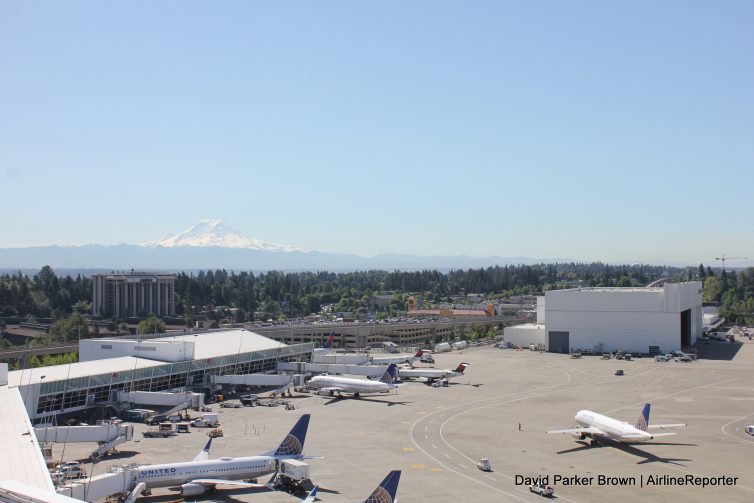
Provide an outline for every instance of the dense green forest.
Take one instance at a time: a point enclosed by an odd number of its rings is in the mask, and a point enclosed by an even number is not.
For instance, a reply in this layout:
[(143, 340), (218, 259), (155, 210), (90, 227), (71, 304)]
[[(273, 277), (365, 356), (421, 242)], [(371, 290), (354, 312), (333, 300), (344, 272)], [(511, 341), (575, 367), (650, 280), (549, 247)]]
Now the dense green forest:
[[(676, 268), (642, 265), (613, 266), (600, 263), (551, 264), (504, 266), (443, 272), (434, 270), (414, 271), (364, 271), (344, 273), (320, 272), (286, 272), (272, 271), (258, 274), (220, 270), (176, 274), (176, 312), (181, 317), (202, 314), (215, 319), (233, 315), (236, 322), (300, 317), (321, 311), (324, 306), (330, 306), (332, 312), (350, 312), (356, 315), (391, 316), (405, 311), (405, 295), (418, 294), (429, 305), (450, 301), (450, 297), (470, 293), (483, 294), (488, 300), (575, 286), (642, 286), (660, 278), (668, 277), (676, 281), (699, 280), (704, 282), (704, 302), (718, 302), (723, 316), (731, 322), (754, 323), (754, 268), (725, 272), (701, 265), (697, 268)], [(0, 275), (0, 317), (51, 318), (56, 340), (68, 340), (79, 335), (86, 325), (80, 315), (91, 312), (92, 284), (88, 277), (58, 276), (48, 265), (31, 277), (19, 273)], [(393, 300), (386, 311), (374, 312), (373, 295), (393, 294)]]

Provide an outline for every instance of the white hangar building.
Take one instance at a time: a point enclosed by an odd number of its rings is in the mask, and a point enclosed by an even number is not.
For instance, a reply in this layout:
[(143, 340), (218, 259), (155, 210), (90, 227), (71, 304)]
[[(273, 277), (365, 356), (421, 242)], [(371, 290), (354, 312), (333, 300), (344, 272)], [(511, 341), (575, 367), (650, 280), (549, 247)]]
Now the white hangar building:
[(543, 345), (546, 351), (564, 353), (580, 350), (588, 350), (594, 352), (609, 352), (620, 350), (634, 353), (653, 354), (665, 353), (693, 346), (703, 332), (702, 309), (702, 282), (688, 282), (684, 283), (669, 283), (656, 287), (609, 287), (583, 288), (547, 291), (544, 297), (538, 297), (537, 324), (528, 324), (505, 328), (505, 339), (515, 345), (527, 347), (531, 344)]

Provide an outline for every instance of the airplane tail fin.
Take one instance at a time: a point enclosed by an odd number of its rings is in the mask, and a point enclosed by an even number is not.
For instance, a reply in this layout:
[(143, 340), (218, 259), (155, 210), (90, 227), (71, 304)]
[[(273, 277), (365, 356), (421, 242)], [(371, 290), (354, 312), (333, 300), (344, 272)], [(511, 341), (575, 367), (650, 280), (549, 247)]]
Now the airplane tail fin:
[(642, 431), (647, 431), (649, 423), (650, 409), (650, 404), (646, 403), (643, 409), (641, 414), (637, 420), (636, 424), (634, 426), (638, 429)]
[(212, 439), (214, 437), (210, 437), (207, 442), (204, 448), (195, 456), (194, 461), (200, 461), (209, 459), (209, 452), (211, 447)]
[(303, 503), (314, 503), (315, 499), (316, 499), (318, 490), (318, 486), (314, 486), (314, 488), (309, 492), (307, 496), (302, 502)]
[(455, 370), (455, 372), (458, 372), (462, 374), (464, 373), (466, 367), (470, 364), (463, 362), (458, 365), (458, 366)]
[(334, 341), (334, 333), (331, 333), (328, 337), (325, 343), (324, 342), (323, 348), (326, 348), (330, 349), (333, 347)]
[(272, 455), (276, 457), (299, 457), (302, 453), (310, 418), (310, 414), (304, 414), (297, 422), (286, 436)]
[(424, 354), (424, 350), (418, 350), (416, 354), (415, 353), (414, 358), (419, 358)]
[(400, 479), (401, 471), (395, 470), (390, 472), (380, 484), (365, 501), (364, 503), (394, 503), (396, 500), (395, 496), (396, 496), (398, 484)]
[(379, 381), (389, 384), (393, 384), (395, 379), (397, 375), (396, 364), (390, 364), (386, 369)]

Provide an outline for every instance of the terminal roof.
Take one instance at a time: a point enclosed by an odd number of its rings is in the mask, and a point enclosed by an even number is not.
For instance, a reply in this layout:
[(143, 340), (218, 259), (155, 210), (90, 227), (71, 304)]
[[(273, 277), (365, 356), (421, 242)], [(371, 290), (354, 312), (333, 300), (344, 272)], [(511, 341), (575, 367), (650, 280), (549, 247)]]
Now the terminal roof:
[(12, 371), (8, 373), (8, 385), (12, 387), (45, 382), (50, 382), (111, 373), (164, 365), (166, 363), (130, 356), (114, 358), (43, 367)]
[(6, 454), (0, 457), (0, 480), (10, 480), (22, 483), (32, 487), (54, 492), (54, 488), (44, 460), (18, 388), (10, 388), (6, 386), (0, 386), (0, 442)]

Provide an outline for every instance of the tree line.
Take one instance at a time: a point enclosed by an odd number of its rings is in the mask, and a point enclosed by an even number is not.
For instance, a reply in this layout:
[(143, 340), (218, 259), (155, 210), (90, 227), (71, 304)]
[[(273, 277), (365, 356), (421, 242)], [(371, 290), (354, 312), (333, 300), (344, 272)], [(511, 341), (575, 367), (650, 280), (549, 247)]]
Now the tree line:
[[(548, 264), (499, 266), (443, 272), (435, 270), (407, 271), (372, 270), (340, 273), (328, 272), (290, 272), (272, 271), (261, 273), (227, 271), (223, 269), (176, 274), (176, 314), (189, 320), (193, 315), (204, 315), (213, 319), (232, 316), (235, 322), (300, 317), (319, 312), (326, 306), (333, 312), (350, 312), (356, 317), (371, 313), (378, 317), (393, 316), (405, 312), (407, 294), (419, 295), (429, 306), (451, 301), (451, 297), (473, 293), (481, 294), (489, 300), (576, 286), (643, 286), (663, 277), (676, 281), (699, 280), (704, 282), (703, 296), (705, 302), (717, 302), (725, 319), (739, 323), (754, 323), (754, 268), (737, 271), (714, 270), (701, 264), (698, 268), (680, 268), (645, 265), (610, 265), (602, 263), (558, 263)], [(49, 318), (55, 322), (69, 320), (54, 330), (57, 339), (69, 340), (82, 331), (82, 317), (75, 316), (91, 312), (92, 284), (88, 277), (58, 276), (48, 265), (31, 277), (21, 273), (0, 275), (0, 317)], [(374, 295), (393, 295), (384, 311), (376, 312)]]

